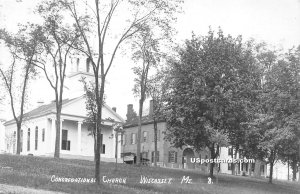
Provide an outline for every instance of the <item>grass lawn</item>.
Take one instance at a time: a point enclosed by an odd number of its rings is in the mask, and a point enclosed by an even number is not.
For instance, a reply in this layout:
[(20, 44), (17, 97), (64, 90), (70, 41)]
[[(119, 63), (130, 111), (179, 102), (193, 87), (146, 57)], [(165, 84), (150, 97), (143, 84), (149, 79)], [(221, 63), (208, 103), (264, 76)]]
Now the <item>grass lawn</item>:
[[(218, 175), (218, 180), (213, 179), (213, 184), (208, 184), (208, 176), (198, 171), (189, 171), (172, 169), (148, 167), (139, 167), (123, 164), (118, 164), (117, 170), (114, 163), (101, 162), (101, 181), (104, 175), (107, 181), (108, 178), (126, 178), (126, 184), (113, 184), (104, 182), (99, 186), (94, 183), (69, 183), (51, 182), (51, 178), (54, 174), (55, 177), (78, 178), (93, 178), (94, 174), (94, 163), (90, 161), (63, 159), (57, 159), (28, 156), (0, 155), (0, 183), (5, 184), (22, 186), (69, 193), (161, 193), (218, 193), (227, 194), (238, 193), (249, 194), (264, 193), (269, 194), (280, 193), (285, 194), (300, 193), (300, 184), (283, 181), (274, 181), (274, 184), (268, 184), (266, 179), (256, 179), (249, 177), (243, 177), (228, 175)], [(172, 178), (171, 183), (155, 184), (151, 183), (143, 184), (140, 183), (141, 175), (151, 178), (168, 178)], [(182, 176), (189, 177), (191, 183), (181, 183)], [(12, 167), (11, 169), (2, 167)]]

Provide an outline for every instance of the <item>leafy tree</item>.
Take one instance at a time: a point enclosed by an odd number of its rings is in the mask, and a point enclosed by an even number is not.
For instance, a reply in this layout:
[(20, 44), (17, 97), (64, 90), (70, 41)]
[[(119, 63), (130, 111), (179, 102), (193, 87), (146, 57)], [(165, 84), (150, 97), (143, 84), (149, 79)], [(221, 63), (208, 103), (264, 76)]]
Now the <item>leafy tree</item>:
[[(85, 13), (80, 13), (78, 8), (81, 2), (67, 1), (63, 1), (65, 5), (75, 22), (84, 44), (76, 46), (74, 48), (86, 55), (91, 62), (95, 80), (95, 89), (97, 109), (96, 135), (97, 145), (96, 150), (97, 150), (95, 166), (95, 177), (98, 183), (100, 183), (100, 153), (101, 141), (100, 143), (101, 133), (102, 105), (103, 103), (105, 88), (105, 83), (108, 73), (112, 66), (114, 59), (119, 48), (125, 41), (129, 39), (143, 28), (140, 27), (146, 24), (156, 24), (157, 27), (169, 28), (170, 21), (174, 18), (172, 14), (176, 11), (181, 0), (164, 1), (148, 0), (134, 1), (130, 0), (126, 2), (118, 0), (112, 1), (103, 1), (95, 0), (94, 6), (87, 3), (80, 6), (86, 6)], [(126, 17), (119, 17), (122, 21), (118, 20), (118, 25), (123, 24), (125, 25), (120, 27), (114, 29), (113, 24), (118, 15), (119, 14), (124, 13), (124, 10), (131, 10), (126, 13)], [(114, 39), (109, 39), (112, 37), (118, 37)], [(168, 31), (163, 32), (168, 33)]]
[(65, 77), (66, 68), (68, 63), (67, 60), (72, 53), (72, 47), (77, 44), (78, 44), (79, 34), (76, 29), (64, 23), (65, 19), (62, 14), (62, 10), (65, 8), (63, 3), (59, 1), (43, 1), (38, 7), (37, 11), (42, 18), (44, 22), (41, 28), (43, 32), (43, 37), (40, 41), (43, 46), (44, 52), (36, 59), (34, 61), (35, 66), (40, 68), (44, 73), (47, 80), (53, 90), (55, 95), (56, 115), (56, 131), (55, 146), (54, 157), (59, 159), (60, 155), (60, 151), (61, 121), (61, 116), (63, 96)]
[(277, 75), (278, 78), (276, 86), (278, 94), (278, 105), (281, 109), (277, 109), (276, 114), (281, 116), (282, 128), (286, 130), (292, 134), (281, 142), (282, 149), (278, 152), (279, 158), (283, 161), (288, 161), (292, 164), (293, 174), (293, 180), (295, 181), (299, 163), (299, 141), (300, 137), (299, 128), (300, 124), (299, 120), (300, 116), (299, 111), (300, 106), (299, 102), (300, 86), (299, 79), (300, 81), (300, 47), (294, 48), (284, 55), (284, 59), (280, 61), (276, 68), (278, 68)]
[(260, 62), (263, 66), (262, 70), (261, 92), (259, 106), (259, 111), (252, 123), (252, 127), (249, 133), (251, 138), (255, 137), (254, 140), (250, 140), (254, 145), (249, 148), (256, 148), (251, 152), (256, 152), (258, 158), (263, 160), (270, 164), (270, 171), (269, 182), (272, 183), (273, 169), (274, 163), (280, 158), (284, 160), (291, 155), (294, 155), (294, 166), (296, 166), (297, 161), (295, 154), (297, 154), (299, 138), (299, 133), (297, 129), (299, 125), (299, 102), (298, 98), (299, 92), (299, 67), (289, 61), (290, 56), (279, 56), (276, 52), (265, 49), (266, 50), (261, 51), (257, 57)]
[[(5, 71), (3, 65), (1, 65), (0, 70), (2, 80), (4, 84), (5, 91), (8, 93), (9, 97), (10, 104), (14, 119), (16, 123), (17, 127), (17, 148), (16, 153), (19, 154), (21, 149), (20, 144), (21, 129), (22, 123), (24, 119), (24, 107), (26, 102), (26, 98), (28, 93), (28, 89), (30, 81), (36, 75), (36, 71), (33, 65), (33, 60), (41, 51), (39, 40), (41, 36), (41, 29), (36, 26), (32, 25), (26, 26), (21, 26), (17, 34), (12, 34), (3, 29), (0, 29), (0, 40), (2, 40), (8, 49), (11, 59), (11, 64), (4, 64), (9, 68)], [(16, 81), (21, 79), (21, 84)]]
[[(252, 54), (247, 46), (243, 44), (241, 36), (234, 38), (229, 35), (225, 37), (220, 29), (216, 35), (210, 30), (207, 36), (201, 37), (197, 37), (193, 35), (192, 39), (185, 42), (185, 46), (179, 50), (179, 55), (180, 59), (177, 61), (171, 61), (171, 70), (172, 79), (169, 97), (167, 101), (168, 116), (167, 121), (169, 125), (166, 138), (170, 141), (177, 147), (181, 147), (185, 145), (193, 146), (197, 151), (207, 147), (210, 151), (212, 160), (218, 156), (220, 146), (234, 145), (238, 146), (244, 137), (244, 128), (241, 124), (246, 120), (244, 113), (253, 95), (252, 91), (258, 78), (255, 72), (255, 65)], [(213, 176), (214, 163), (210, 164), (210, 176)]]

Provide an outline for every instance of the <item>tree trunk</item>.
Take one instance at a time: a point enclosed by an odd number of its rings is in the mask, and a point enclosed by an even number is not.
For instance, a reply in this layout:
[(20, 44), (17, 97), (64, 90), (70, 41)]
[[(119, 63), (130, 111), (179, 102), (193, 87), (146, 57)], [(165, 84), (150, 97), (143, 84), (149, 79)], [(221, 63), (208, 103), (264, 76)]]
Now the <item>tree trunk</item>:
[(94, 162), (96, 162), (97, 146), (97, 140), (95, 135), (94, 140)]
[(252, 163), (248, 163), (248, 166), (249, 176), (253, 175), (252, 174)]
[(270, 172), (269, 179), (269, 183), (272, 183), (273, 175), (273, 171), (274, 161), (275, 155), (274, 151), (271, 151), (271, 154), (269, 158), (270, 164)]
[(99, 92), (98, 81), (98, 77), (95, 78), (96, 82), (96, 94), (97, 112), (97, 117), (96, 130), (97, 130), (96, 134), (97, 140), (96, 152), (95, 173), (95, 177), (97, 184), (100, 184), (100, 168), (101, 152), (100, 154), (102, 144), (101, 137), (101, 126), (102, 110), (102, 106), (104, 94), (104, 85), (105, 79), (102, 75), (101, 81), (100, 94), (99, 96), (98, 90)]
[(140, 165), (141, 161), (140, 162), (141, 148), (141, 132), (142, 122), (142, 118), (143, 102), (143, 96), (142, 96), (139, 102), (139, 120), (137, 139), (137, 149), (136, 164), (139, 165)]
[(154, 165), (156, 168), (157, 164), (157, 123), (156, 118), (153, 119), (154, 125)]
[(299, 172), (298, 182), (300, 182), (300, 170), (298, 170)]
[(61, 114), (61, 108), (57, 108), (56, 119), (56, 132), (55, 147), (54, 157), (57, 158), (61, 157), (60, 156), (60, 143), (61, 145), (60, 138), (61, 133), (60, 135), (61, 129), (60, 130)]
[[(231, 164), (232, 170), (232, 175), (237, 175), (235, 174), (236, 164), (232, 162)], [(231, 156), (232, 160), (236, 158), (237, 149), (235, 149), (235, 153), (233, 153), (233, 149), (234, 149), (232, 145), (232, 155)]]
[(295, 181), (296, 181), (297, 167), (297, 159), (295, 155), (292, 159), (292, 166), (293, 176), (292, 180)]
[(288, 167), (287, 179), (289, 182), (289, 170), (290, 166), (289, 157), (288, 155), (288, 162), (287, 160), (288, 165), (287, 169)]
[[(238, 173), (240, 173), (240, 169), (239, 166), (240, 168), (240, 163), (234, 163), (234, 167), (235, 165), (234, 170), (236, 176)], [(239, 146), (236, 146), (236, 147), (235, 151), (234, 156), (235, 161), (237, 159), (237, 155), (239, 148)]]
[(17, 145), (16, 154), (19, 155), (20, 155), (21, 150), (21, 146), (20, 148), (21, 144), (20, 142), (21, 134), (20, 136), (21, 130), (21, 123), (19, 122), (17, 122)]
[[(20, 116), (19, 121), (16, 117), (15, 113), (14, 113), (14, 117), (17, 124), (17, 147), (16, 154), (19, 155), (20, 155), (21, 148), (19, 147), (21, 146), (20, 139), (21, 125), (22, 127), (23, 115), (24, 107), (26, 91), (28, 82), (31, 64), (32, 56), (30, 60), (30, 61), (26, 67), (26, 69), (24, 81), (22, 89), (21, 103), (20, 112)], [(13, 103), (12, 106), (13, 108)], [(15, 112), (14, 110), (12, 111)], [(11, 93), (11, 91), (9, 92)], [(11, 95), (13, 94), (9, 94)], [(12, 104), (12, 101), (11, 102)]]
[(271, 161), (270, 164), (270, 172), (269, 179), (269, 183), (272, 183), (273, 175), (273, 169), (274, 161)]
[[(211, 159), (213, 159), (214, 160), (216, 156), (214, 146), (214, 144), (212, 144), (212, 146), (210, 148), (211, 155)], [(213, 161), (211, 164), (210, 162), (210, 177), (213, 178), (214, 163)]]

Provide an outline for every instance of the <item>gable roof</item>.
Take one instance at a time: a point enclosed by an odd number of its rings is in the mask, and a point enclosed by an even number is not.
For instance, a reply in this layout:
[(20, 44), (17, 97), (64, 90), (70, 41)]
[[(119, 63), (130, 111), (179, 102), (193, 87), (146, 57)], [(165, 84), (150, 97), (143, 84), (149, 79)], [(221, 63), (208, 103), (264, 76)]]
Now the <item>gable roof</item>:
[[(28, 112), (23, 115), (24, 120), (28, 120), (28, 119), (40, 117), (45, 115), (53, 113), (55, 114), (56, 112), (56, 105), (55, 101), (52, 101), (51, 103), (37, 107), (37, 108), (32, 110)], [(70, 99), (63, 99), (62, 102), (62, 107), (64, 107), (83, 98), (84, 98), (83, 94), (82, 96)], [(113, 114), (123, 122), (124, 122), (124, 120), (121, 116), (111, 109), (108, 105), (104, 104), (105, 107)], [(4, 125), (8, 125), (13, 123), (16, 121), (13, 119), (4, 123)]]
[(118, 113), (113, 110), (112, 109), (111, 107), (104, 103), (104, 107), (105, 107), (114, 115), (118, 118), (124, 123), (125, 121)]
[[(56, 111), (56, 106), (55, 101), (52, 101), (51, 103), (44, 105), (42, 105), (28, 112), (23, 115), (24, 120), (32, 118), (34, 118), (38, 117), (52, 113)], [(77, 98), (69, 99), (63, 99), (62, 102), (62, 106), (70, 102), (76, 100), (74, 99), (78, 99), (78, 96)], [(15, 122), (15, 120), (13, 119), (10, 120), (4, 123), (4, 125), (7, 125)]]

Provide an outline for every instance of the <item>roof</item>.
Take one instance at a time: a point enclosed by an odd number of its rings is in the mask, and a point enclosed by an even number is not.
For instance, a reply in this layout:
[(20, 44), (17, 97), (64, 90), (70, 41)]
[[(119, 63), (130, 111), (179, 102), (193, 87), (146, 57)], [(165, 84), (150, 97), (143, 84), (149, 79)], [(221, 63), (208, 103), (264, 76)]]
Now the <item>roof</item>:
[[(44, 105), (37, 107), (37, 108), (30, 111), (24, 114), (23, 117), (25, 119), (37, 117), (49, 114), (56, 110), (56, 105), (55, 101), (53, 101), (49, 104)], [(63, 99), (62, 101), (62, 105), (64, 105), (74, 100), (79, 98), (78, 96), (77, 98), (69, 99)], [(13, 119), (10, 120), (4, 123), (4, 125), (7, 125), (12, 123), (16, 121)]]
[[(56, 105), (55, 101), (54, 101), (49, 104), (45, 105), (43, 105), (24, 114), (23, 119), (24, 117), (24, 120), (32, 118), (34, 118), (42, 116), (53, 113), (56, 113)], [(84, 96), (79, 96), (81, 97), (78, 97), (70, 99), (63, 99), (62, 102), (62, 106), (64, 106), (68, 104), (78, 100), (82, 98), (84, 98)], [(124, 122), (124, 120), (121, 116), (111, 109), (108, 105), (104, 104), (105, 107), (113, 114), (123, 122)], [(4, 125), (8, 125), (13, 123), (16, 121), (13, 119), (4, 123)]]
[[(126, 128), (138, 126), (138, 117), (135, 118), (135, 119), (129, 121), (125, 121), (127, 122), (123, 125), (123, 128)], [(145, 125), (150, 124), (154, 122), (153, 117), (149, 115), (145, 116), (143, 116), (142, 119), (142, 125)], [(165, 119), (161, 117), (160, 117), (157, 122), (159, 123), (161, 122), (165, 122)]]

